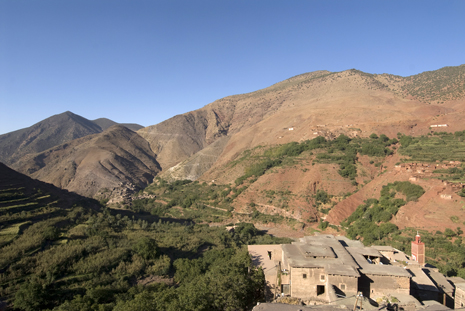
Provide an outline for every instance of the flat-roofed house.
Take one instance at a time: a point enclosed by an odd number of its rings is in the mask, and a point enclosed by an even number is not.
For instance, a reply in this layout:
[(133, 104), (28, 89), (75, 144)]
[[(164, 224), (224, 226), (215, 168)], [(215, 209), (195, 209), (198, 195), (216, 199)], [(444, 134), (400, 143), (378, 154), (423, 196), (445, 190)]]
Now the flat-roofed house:
[(312, 300), (325, 302), (329, 302), (335, 300), (337, 295), (343, 296), (350, 295), (355, 295), (357, 291), (359, 273), (356, 268), (357, 266), (351, 257), (337, 239), (331, 235), (323, 235), (319, 236), (302, 238), (300, 242), (284, 245), (282, 245), (283, 253), (282, 268), (289, 276), (287, 285), (283, 280), (282, 286), (285, 294), (287, 288), (289, 296), (308, 300)]
[(391, 293), (410, 294), (410, 281), (411, 277), (410, 273), (403, 268), (398, 266), (388, 265), (382, 264), (381, 258), (383, 257), (381, 253), (372, 247), (347, 247), (347, 251), (349, 252), (360, 267), (359, 271), (361, 274), (358, 285), (359, 290), (367, 297), (383, 295), (386, 293)]

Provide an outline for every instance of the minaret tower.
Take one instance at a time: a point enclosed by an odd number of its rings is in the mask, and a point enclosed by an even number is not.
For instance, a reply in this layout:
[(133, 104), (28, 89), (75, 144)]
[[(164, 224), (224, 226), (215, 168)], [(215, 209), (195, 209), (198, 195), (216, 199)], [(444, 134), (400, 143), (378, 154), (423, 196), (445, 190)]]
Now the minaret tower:
[(420, 240), (420, 236), (417, 231), (417, 235), (415, 236), (415, 240), (411, 242), (411, 251), (412, 259), (418, 262), (421, 266), (425, 266), (425, 244)]

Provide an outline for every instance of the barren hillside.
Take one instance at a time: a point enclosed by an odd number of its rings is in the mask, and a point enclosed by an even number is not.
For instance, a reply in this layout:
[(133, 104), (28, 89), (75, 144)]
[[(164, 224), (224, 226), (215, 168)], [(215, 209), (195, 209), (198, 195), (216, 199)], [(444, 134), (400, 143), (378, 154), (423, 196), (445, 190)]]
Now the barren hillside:
[(14, 168), (32, 177), (78, 193), (86, 196), (93, 197), (99, 192), (109, 195), (125, 189), (137, 190), (151, 183), (154, 177), (160, 170), (155, 154), (150, 150), (147, 142), (134, 132), (123, 126), (115, 125), (102, 133), (87, 136), (55, 147), (41, 153), (24, 157), (18, 162), (14, 164)]
[[(299, 75), (258, 91), (246, 94), (230, 96), (216, 101), (198, 110), (174, 117), (161, 123), (139, 130), (140, 135), (149, 141), (151, 148), (157, 155), (161, 165), (164, 170), (178, 164), (177, 171), (182, 162), (218, 139), (226, 135), (230, 137), (216, 163), (209, 162), (201, 165), (205, 172), (211, 164), (211, 169), (204, 175), (205, 179), (218, 179), (227, 182), (229, 177), (218, 173), (215, 169), (236, 158), (242, 151), (261, 145), (270, 145), (311, 139), (319, 135), (329, 138), (333, 138), (342, 133), (351, 136), (367, 136), (374, 132), (385, 134), (393, 138), (398, 132), (410, 135), (420, 135), (428, 133), (430, 124), (448, 124), (448, 131), (460, 130), (462, 126), (460, 120), (465, 114), (463, 91), (463, 80), (465, 65), (457, 67), (450, 67), (405, 78), (391, 75), (373, 75), (354, 70), (333, 73), (325, 71), (321, 71)], [(178, 174), (178, 178), (184, 178)]]

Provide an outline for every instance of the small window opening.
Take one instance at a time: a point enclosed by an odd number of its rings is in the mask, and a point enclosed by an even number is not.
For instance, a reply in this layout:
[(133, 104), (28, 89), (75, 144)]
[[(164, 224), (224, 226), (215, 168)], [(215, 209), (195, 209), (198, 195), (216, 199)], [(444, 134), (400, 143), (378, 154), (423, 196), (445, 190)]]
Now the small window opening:
[(320, 275), (320, 280), (323, 281), (325, 281), (325, 275), (323, 274)]
[(344, 291), (345, 289), (346, 291), (346, 285), (345, 284), (341, 284), (340, 287), (340, 289)]
[(303, 274), (302, 276), (304, 280), (305, 279), (307, 278), (307, 274)]
[(268, 251), (268, 255), (270, 260), (271, 260), (272, 254), (272, 252), (270, 251)]
[(325, 286), (323, 285), (317, 285), (317, 295), (321, 295), (325, 293)]

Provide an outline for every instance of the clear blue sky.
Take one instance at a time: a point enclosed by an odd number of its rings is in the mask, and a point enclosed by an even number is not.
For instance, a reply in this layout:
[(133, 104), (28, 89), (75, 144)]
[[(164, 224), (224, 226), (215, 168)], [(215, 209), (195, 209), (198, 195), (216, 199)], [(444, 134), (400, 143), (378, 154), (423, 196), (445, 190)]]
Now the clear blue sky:
[(339, 71), (354, 68), (371, 73), (390, 73), (403, 76), (465, 63), (465, 1), (395, 1), (267, 0), (157, 1), (151, 0), (0, 0), (0, 134), (26, 127), (48, 117), (68, 110), (89, 119), (104, 117), (120, 122), (138, 123), (144, 126), (156, 124), (175, 115), (194, 110), (225, 96), (255, 91), (298, 74), (319, 70)]

